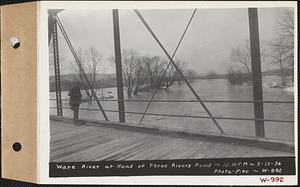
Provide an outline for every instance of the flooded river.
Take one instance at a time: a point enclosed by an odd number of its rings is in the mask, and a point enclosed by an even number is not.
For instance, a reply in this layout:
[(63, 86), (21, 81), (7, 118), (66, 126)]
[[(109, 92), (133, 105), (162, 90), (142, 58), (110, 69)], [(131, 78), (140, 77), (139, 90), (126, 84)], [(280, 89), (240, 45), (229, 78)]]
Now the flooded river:
[[(216, 79), (212, 80), (199, 80), (191, 84), (202, 100), (253, 100), (252, 94), (252, 86), (240, 85), (233, 85), (224, 79)], [(201, 119), (176, 117), (146, 116), (141, 124), (146, 125), (158, 126), (164, 128), (169, 128), (186, 130), (199, 130), (209, 132), (220, 132), (211, 119)], [(202, 107), (200, 103), (195, 102), (163, 103), (153, 102), (148, 111), (151, 113), (188, 115), (199, 116), (208, 116)], [(204, 103), (214, 116), (225, 117), (254, 118), (253, 103)], [(265, 129), (266, 137), (290, 141), (293, 141), (294, 133), (294, 123), (270, 122), (265, 122)], [(266, 119), (293, 120), (294, 116), (294, 108), (293, 104), (279, 103), (264, 103), (264, 114)], [(254, 121), (220, 120), (219, 118), (218, 122), (224, 131), (228, 134), (247, 136), (255, 136)], [(156, 93), (155, 99), (186, 100), (196, 100), (191, 91), (185, 84), (179, 85), (176, 84), (170, 88), (169, 92), (162, 90)], [(264, 100), (284, 101), (288, 100), (290, 101), (294, 99), (293, 94), (288, 93), (281, 89), (277, 88), (271, 88), (265, 85), (267, 82), (279, 80), (279, 77), (264, 77), (263, 82), (263, 94)], [(147, 104), (142, 102), (125, 102), (126, 111), (137, 112), (144, 112)], [(82, 110), (79, 117), (82, 119), (95, 119), (104, 120), (100, 111), (86, 111)], [(97, 94), (100, 98), (102, 95), (107, 96), (112, 96), (117, 99), (116, 87), (97, 90)], [(100, 101), (105, 110), (117, 110), (117, 102), (111, 101)], [(126, 114), (126, 122), (133, 123), (139, 123), (140, 119), (142, 115), (138, 114)], [(130, 99), (149, 99), (152, 93), (148, 92), (142, 92)], [(107, 112), (108, 120), (118, 121), (118, 113), (112, 112)], [(80, 108), (98, 109), (98, 107), (94, 102), (93, 104), (83, 103)], [(68, 109), (63, 109), (63, 116), (72, 116), (72, 111)], [(68, 99), (67, 92), (62, 92), (63, 99)], [(56, 106), (55, 101), (51, 100), (50, 104), (51, 108)], [(55, 93), (50, 93), (50, 98), (55, 100)], [(63, 106), (68, 108), (68, 101), (63, 101)], [(56, 109), (51, 109), (50, 113), (56, 115)]]

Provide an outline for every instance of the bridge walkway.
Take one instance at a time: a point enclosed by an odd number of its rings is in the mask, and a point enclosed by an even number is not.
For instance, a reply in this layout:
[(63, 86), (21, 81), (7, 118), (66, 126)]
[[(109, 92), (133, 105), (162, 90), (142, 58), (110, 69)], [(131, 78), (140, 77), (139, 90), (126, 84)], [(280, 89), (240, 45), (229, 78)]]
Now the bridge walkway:
[(86, 122), (86, 124), (79, 126), (75, 126), (70, 119), (62, 117), (50, 120), (51, 135), (50, 142), (50, 162), (94, 161), (125, 160), (149, 160), (182, 159), (226, 158), (239, 157), (257, 157), (280, 156), (292, 156), (294, 153), (265, 149), (253, 146), (249, 146), (232, 143), (227, 143), (220, 141), (210, 141), (193, 138), (186, 138), (167, 135), (159, 133), (148, 132), (147, 130), (135, 130), (123, 128), (116, 128), (107, 124), (103, 125), (97, 126), (92, 122)]

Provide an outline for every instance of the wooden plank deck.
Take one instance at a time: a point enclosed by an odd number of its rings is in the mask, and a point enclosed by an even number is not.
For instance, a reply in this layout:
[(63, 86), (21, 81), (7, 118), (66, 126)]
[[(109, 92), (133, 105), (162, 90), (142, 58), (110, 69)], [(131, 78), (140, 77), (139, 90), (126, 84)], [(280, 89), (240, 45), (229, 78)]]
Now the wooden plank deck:
[(94, 161), (109, 160), (147, 160), (170, 159), (190, 159), (213, 158), (251, 157), (285, 156), (289, 156), (294, 155), (291, 153), (262, 149), (254, 147), (232, 144), (196, 140), (144, 132), (139, 132), (131, 130), (119, 129), (107, 126), (102, 126), (98, 127), (85, 125), (79, 126), (61, 121), (56, 121), (50, 120), (51, 131), (50, 146), (50, 162)]

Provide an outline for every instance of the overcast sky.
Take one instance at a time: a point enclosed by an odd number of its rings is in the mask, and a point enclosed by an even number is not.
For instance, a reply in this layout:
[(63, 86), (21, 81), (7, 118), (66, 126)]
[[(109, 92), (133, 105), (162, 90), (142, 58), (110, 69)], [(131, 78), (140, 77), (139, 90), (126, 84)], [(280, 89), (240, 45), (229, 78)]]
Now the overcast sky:
[[(187, 63), (188, 68), (192, 69), (202, 74), (212, 70), (221, 73), (225, 73), (230, 64), (230, 56), (231, 48), (240, 45), (244, 44), (246, 39), (249, 39), (248, 14), (247, 9), (241, 8), (237, 9), (198, 9), (187, 33), (177, 53), (176, 58), (183, 60)], [(103, 72), (110, 73), (114, 72), (112, 64), (108, 59), (114, 54), (113, 35), (112, 14), (112, 10), (64, 10), (59, 16), (71, 41), (75, 48), (88, 48), (93, 46), (103, 54), (104, 63)], [(187, 10), (139, 10), (145, 19), (171, 55), (172, 54), (187, 23), (193, 11), (193, 9)], [(119, 10), (121, 45), (121, 49), (133, 49), (141, 55), (149, 55), (166, 57), (160, 48), (146, 29), (133, 10)], [(260, 40), (273, 40), (275, 29), (275, 25), (284, 8), (258, 8), (259, 18), (259, 24)], [(62, 61), (62, 74), (72, 73), (73, 69), (68, 65), (74, 61), (72, 56), (59, 31), (59, 48)], [(263, 70), (273, 68), (269, 63), (263, 64)]]

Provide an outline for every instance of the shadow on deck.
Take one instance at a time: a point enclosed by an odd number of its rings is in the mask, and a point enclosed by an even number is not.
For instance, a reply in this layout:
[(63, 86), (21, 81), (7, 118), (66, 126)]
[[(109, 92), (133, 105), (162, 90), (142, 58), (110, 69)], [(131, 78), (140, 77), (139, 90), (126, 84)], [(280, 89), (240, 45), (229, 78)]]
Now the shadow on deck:
[(57, 162), (87, 161), (116, 160), (147, 160), (170, 159), (190, 159), (213, 158), (255, 157), (286, 156), (290, 156), (294, 155), (294, 145), (288, 142), (277, 141), (270, 139), (251, 137), (241, 137), (226, 135), (209, 133), (198, 131), (183, 131), (167, 129), (162, 129), (150, 126), (140, 126), (132, 124), (124, 124), (115, 122), (97, 121), (87, 120), (83, 126), (75, 126), (70, 118), (54, 116), (50, 116), (50, 124), (51, 132), (50, 145), (50, 162)]

